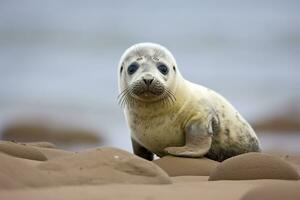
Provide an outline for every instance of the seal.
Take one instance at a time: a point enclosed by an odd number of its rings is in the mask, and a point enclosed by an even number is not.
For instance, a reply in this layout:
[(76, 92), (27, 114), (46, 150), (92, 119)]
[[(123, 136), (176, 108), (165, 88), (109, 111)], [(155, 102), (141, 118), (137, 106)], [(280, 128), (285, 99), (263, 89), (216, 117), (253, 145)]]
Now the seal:
[(200, 85), (195, 84), (183, 78), (179, 70), (175, 59), (169, 50), (159, 44), (149, 43), (139, 43), (128, 48), (121, 57), (118, 68), (119, 96), (119, 102), (124, 108), (125, 117), (130, 128), (133, 152), (137, 155), (148, 160), (153, 160), (154, 153), (160, 157), (167, 155), (198, 158), (204, 156), (217, 161), (222, 161), (226, 159), (243, 153), (260, 151), (260, 143), (255, 133), (251, 127), (233, 106), (224, 98), (214, 91)]

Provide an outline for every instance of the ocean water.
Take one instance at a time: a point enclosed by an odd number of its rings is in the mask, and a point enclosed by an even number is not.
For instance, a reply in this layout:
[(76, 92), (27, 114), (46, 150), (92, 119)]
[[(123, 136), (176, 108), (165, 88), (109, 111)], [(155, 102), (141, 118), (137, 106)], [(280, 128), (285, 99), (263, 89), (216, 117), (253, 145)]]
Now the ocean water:
[[(231, 1), (95, 1), (65, 1), (61, 0), (45, 1), (30, 0), (26, 1), (2, 0), (0, 4), (0, 128), (12, 121), (25, 118), (35, 118), (56, 121), (94, 129), (106, 137), (106, 144), (123, 148), (130, 149), (129, 133), (121, 109), (117, 104), (118, 87), (117, 82), (117, 64), (123, 51), (131, 45), (138, 42), (156, 42), (165, 46), (173, 52), (181, 72), (185, 78), (213, 89), (225, 96), (240, 112), (244, 117), (252, 122), (281, 110), (292, 103), (299, 108), (300, 62), (300, 16), (299, 12), (300, 2), (292, 0), (282, 1), (277, 0)], [(271, 139), (264, 137), (264, 146), (269, 147), (276, 143)], [(300, 142), (300, 138), (291, 136), (291, 140)], [(300, 151), (300, 148), (292, 147), (291, 151)]]

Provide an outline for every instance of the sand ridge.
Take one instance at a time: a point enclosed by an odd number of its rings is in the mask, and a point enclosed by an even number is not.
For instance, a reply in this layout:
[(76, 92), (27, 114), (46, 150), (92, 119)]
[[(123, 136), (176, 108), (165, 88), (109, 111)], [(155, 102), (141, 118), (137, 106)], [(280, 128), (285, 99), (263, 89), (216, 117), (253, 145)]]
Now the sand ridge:
[(28, 146), (7, 141), (0, 141), (0, 152), (5, 153), (9, 155), (11, 155), (15, 157), (23, 158), (32, 160), (36, 160), (43, 161), (47, 160), (47, 157), (38, 150), (30, 146)]

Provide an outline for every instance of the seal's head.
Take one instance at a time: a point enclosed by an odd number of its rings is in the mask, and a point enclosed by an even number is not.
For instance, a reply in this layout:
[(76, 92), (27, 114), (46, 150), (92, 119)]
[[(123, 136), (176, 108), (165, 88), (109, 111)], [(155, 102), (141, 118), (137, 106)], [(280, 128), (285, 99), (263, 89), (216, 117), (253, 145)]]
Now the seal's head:
[(118, 69), (119, 77), (119, 86), (120, 94), (119, 99), (121, 104), (127, 104), (131, 102), (157, 102), (159, 101), (166, 102), (175, 100), (174, 94), (176, 87), (176, 81), (180, 76), (175, 59), (168, 49), (158, 44), (150, 43), (140, 43), (130, 47), (125, 51), (120, 60)]

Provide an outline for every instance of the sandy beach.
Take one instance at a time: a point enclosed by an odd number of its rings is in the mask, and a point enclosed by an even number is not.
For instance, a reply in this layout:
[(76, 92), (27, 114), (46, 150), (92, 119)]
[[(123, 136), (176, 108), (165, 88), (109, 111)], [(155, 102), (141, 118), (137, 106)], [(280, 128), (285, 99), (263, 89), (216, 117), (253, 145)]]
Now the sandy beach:
[(300, 155), (276, 155), (261, 153), (249, 153), (225, 160), (221, 163), (204, 158), (200, 159), (195, 159), (172, 157), (165, 157), (152, 162), (144, 160), (126, 151), (111, 147), (102, 147), (76, 152), (67, 151), (58, 149), (48, 143), (38, 143), (20, 144), (12, 142), (0, 141), (0, 158), (1, 162), (0, 171), (0, 199), (29, 200), (42, 199), (48, 200), (70, 199), (74, 200), (89, 199), (145, 199), (149, 200), (156, 199), (241, 199), (245, 200), (252, 199), (300, 199), (299, 183)]

